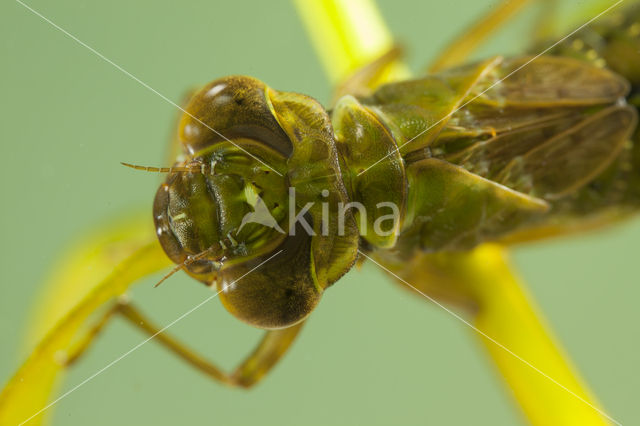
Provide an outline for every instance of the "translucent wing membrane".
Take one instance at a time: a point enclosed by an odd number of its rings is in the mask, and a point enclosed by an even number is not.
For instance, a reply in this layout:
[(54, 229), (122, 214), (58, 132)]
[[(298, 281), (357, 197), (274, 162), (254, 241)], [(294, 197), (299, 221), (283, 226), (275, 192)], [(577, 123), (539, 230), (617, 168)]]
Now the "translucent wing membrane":
[(499, 129), (493, 131), (496, 136), (491, 137), (477, 141), (471, 138), (472, 144), (464, 149), (443, 156), (448, 161), (462, 165), (468, 170), (490, 179), (494, 179), (512, 159), (523, 155), (534, 148), (542, 144), (560, 132), (580, 122), (583, 118), (578, 114), (565, 114), (562, 116), (552, 115), (536, 122), (526, 123), (512, 130)]
[(448, 161), (462, 165), (468, 170), (517, 190), (547, 199), (556, 199), (582, 187), (606, 168), (619, 153), (635, 127), (636, 119), (634, 109), (624, 106), (614, 106), (585, 117), (575, 114), (568, 114), (561, 118), (553, 118), (514, 130), (500, 133), (494, 137), (476, 142), (465, 149), (445, 156)]
[(528, 56), (505, 60), (485, 74), (470, 91), (467, 102), (449, 118), (446, 126), (430, 146), (428, 154), (462, 166), (469, 171), (518, 191), (549, 200), (557, 199), (572, 193), (591, 181), (612, 163), (631, 136), (636, 124), (636, 112), (634, 108), (617, 104), (629, 91), (629, 84), (616, 74), (575, 59), (556, 57), (541, 57), (532, 61)]
[(607, 70), (593, 66), (587, 62), (565, 57), (543, 56), (534, 59), (526, 56), (506, 60), (472, 90), (473, 94), (482, 94), (477, 101), (502, 106), (508, 105), (525, 107), (540, 106), (548, 107), (553, 106), (591, 105), (611, 102), (628, 94), (629, 84), (625, 79)]
[(556, 199), (572, 193), (591, 181), (609, 165), (618, 155), (634, 129), (637, 121), (635, 110), (630, 107), (613, 107), (599, 112), (557, 135), (523, 155), (513, 158), (497, 177), (497, 181), (517, 190), (539, 196), (546, 199)]

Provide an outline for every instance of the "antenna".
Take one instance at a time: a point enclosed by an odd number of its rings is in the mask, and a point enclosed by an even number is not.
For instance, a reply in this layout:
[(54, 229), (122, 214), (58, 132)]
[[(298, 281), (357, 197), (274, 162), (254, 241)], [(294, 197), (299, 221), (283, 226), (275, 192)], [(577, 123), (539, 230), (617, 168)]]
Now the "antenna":
[(132, 164), (124, 162), (121, 162), (122, 165), (136, 170), (140, 170), (149, 172), (168, 173), (186, 172), (206, 174), (213, 174), (213, 168), (206, 164), (202, 163), (193, 164), (185, 166), (161, 167), (157, 167), (137, 165)]
[(181, 263), (177, 265), (154, 285), (154, 289), (157, 287), (170, 277), (177, 272), (185, 268), (189, 265), (203, 258), (208, 254), (212, 252), (215, 246), (211, 246), (205, 250), (195, 255), (191, 256), (187, 256), (187, 259)]

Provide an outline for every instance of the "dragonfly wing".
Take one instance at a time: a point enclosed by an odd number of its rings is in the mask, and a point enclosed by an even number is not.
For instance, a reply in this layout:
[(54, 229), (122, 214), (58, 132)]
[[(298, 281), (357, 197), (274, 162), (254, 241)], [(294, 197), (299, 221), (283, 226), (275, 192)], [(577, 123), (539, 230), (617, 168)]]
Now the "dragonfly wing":
[(587, 62), (572, 58), (551, 56), (529, 57), (524, 56), (505, 60), (489, 74), (473, 88), (471, 95), (478, 96), (477, 101), (495, 105), (527, 107), (540, 106), (546, 107), (557, 106), (575, 106), (611, 103), (629, 93), (629, 83), (618, 75), (605, 69), (596, 67)]
[(548, 204), (544, 201), (513, 190), (497, 183), (478, 176), (460, 167), (441, 160), (432, 158), (415, 162), (407, 167), (407, 173), (410, 189), (406, 217), (407, 229), (404, 229), (398, 242), (399, 246), (414, 247), (418, 244), (422, 249), (427, 251), (467, 249), (485, 241), (494, 239), (509, 231), (529, 222), (532, 218), (544, 214), (548, 209)]
[(554, 136), (582, 121), (583, 117), (579, 114), (567, 114), (558, 117), (551, 115), (540, 121), (508, 131), (503, 131), (488, 139), (475, 141), (469, 146), (459, 151), (453, 151), (455, 144), (449, 144), (448, 149), (453, 152), (445, 154), (444, 159), (450, 162), (461, 165), (471, 172), (478, 174), (489, 179), (495, 179), (497, 173), (504, 169), (512, 159), (526, 154), (531, 150), (544, 143)]
[(390, 131), (399, 147), (401, 154), (415, 151), (428, 146), (445, 126), (455, 111), (459, 109), (473, 88), (482, 80), (486, 79), (486, 75), (501, 63), (502, 58), (493, 58), (481, 63), (459, 68), (419, 79), (388, 84), (380, 87), (372, 96), (360, 99), (363, 104), (371, 110)]
[(598, 112), (522, 155), (514, 156), (497, 176), (496, 181), (516, 190), (550, 200), (561, 198), (577, 190), (598, 176), (619, 154), (635, 128), (637, 120), (637, 115), (634, 109), (628, 106), (614, 106)]

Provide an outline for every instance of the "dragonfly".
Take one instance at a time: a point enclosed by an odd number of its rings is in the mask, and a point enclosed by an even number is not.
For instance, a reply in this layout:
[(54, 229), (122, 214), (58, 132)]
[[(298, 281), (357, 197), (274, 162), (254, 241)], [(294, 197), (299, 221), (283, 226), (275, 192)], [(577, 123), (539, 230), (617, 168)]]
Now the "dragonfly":
[[(132, 168), (167, 174), (156, 194), (152, 212), (158, 240), (166, 256), (177, 265), (171, 273), (181, 270), (215, 291), (226, 310), (250, 326), (268, 330), (254, 352), (230, 375), (155, 328), (131, 302), (116, 303), (63, 362), (70, 366), (82, 356), (110, 318), (118, 314), (211, 378), (230, 386), (251, 387), (261, 381), (292, 345), (310, 314), (321, 301), (322, 295), (356, 264), (368, 260), (379, 264), (399, 281), (409, 281), (427, 294), (433, 290), (419, 278), (423, 259), (440, 254), (454, 257), (486, 243), (514, 244), (578, 232), (614, 223), (636, 213), (640, 199), (640, 150), (638, 146), (636, 97), (640, 76), (634, 67), (640, 46), (640, 8), (633, 6), (572, 35), (539, 57), (534, 50), (520, 56), (491, 58), (463, 65), (442, 67), (422, 77), (379, 85), (380, 76), (397, 63), (399, 50), (393, 49), (356, 72), (339, 86), (334, 102), (328, 109), (309, 96), (273, 88), (252, 77), (234, 76), (217, 79), (192, 94), (179, 120), (176, 143), (181, 152), (173, 166), (157, 167), (124, 164)], [(469, 304), (455, 293), (438, 295), (449, 303)]]
[[(521, 242), (572, 232), (621, 219), (637, 211), (640, 200), (639, 149), (635, 141), (637, 109), (627, 101), (635, 89), (631, 77), (607, 63), (609, 45), (584, 46), (585, 33), (578, 33), (545, 56), (499, 57), (434, 73), (422, 78), (386, 84), (366, 94), (369, 81), (358, 76), (344, 86), (353, 93), (340, 96), (330, 111), (306, 95), (276, 90), (251, 77), (235, 76), (215, 80), (201, 89), (189, 100), (179, 124), (178, 139), (184, 154), (173, 167), (158, 168), (125, 164), (133, 168), (169, 174), (156, 193), (153, 212), (159, 241), (170, 258), (196, 280), (216, 288), (223, 304), (232, 315), (251, 325), (274, 331), (267, 340), (277, 353), (283, 353), (328, 288), (353, 267), (361, 256), (375, 258), (391, 270), (422, 253), (466, 251), (486, 242)], [(273, 351), (260, 352), (248, 362), (259, 367), (228, 379), (233, 384), (253, 385), (274, 362)], [(640, 23), (640, 9), (633, 8), (623, 25), (595, 30), (605, 40)], [(256, 211), (258, 201), (275, 226), (255, 222), (243, 227), (242, 219)], [(381, 203), (396, 206), (396, 217), (383, 229)], [(624, 47), (634, 54), (638, 40), (629, 36)], [(392, 54), (372, 66), (385, 67)], [(241, 285), (235, 283), (252, 270), (250, 278)], [(351, 202), (364, 209), (344, 208)], [(378, 76), (379, 68), (365, 71)]]

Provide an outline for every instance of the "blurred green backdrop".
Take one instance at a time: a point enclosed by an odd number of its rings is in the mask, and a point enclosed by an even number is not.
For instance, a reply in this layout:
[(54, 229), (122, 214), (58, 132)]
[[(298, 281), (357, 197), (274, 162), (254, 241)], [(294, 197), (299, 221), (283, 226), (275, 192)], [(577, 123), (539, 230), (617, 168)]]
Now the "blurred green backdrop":
[[(521, 418), (471, 331), (445, 312), (390, 284), (373, 264), (345, 276), (326, 295), (294, 347), (269, 378), (250, 392), (227, 389), (209, 380), (150, 342), (57, 404), (54, 425), (175, 424), (273, 425), (520, 424)], [(150, 207), (159, 177), (130, 171), (118, 162), (160, 165), (176, 114), (175, 108), (88, 51), (12, 0), (0, 4), (0, 107), (2, 208), (0, 212), (2, 239), (0, 262), (0, 383), (7, 381), (25, 355), (21, 342), (32, 303), (48, 270), (72, 240), (112, 216)], [(172, 100), (179, 101), (187, 89), (228, 74), (249, 74), (276, 88), (302, 92), (327, 102), (331, 90), (292, 6), (288, 1), (124, 1), (95, 2), (31, 0), (28, 4)], [(640, 346), (637, 267), (640, 244), (640, 220), (592, 234), (515, 249), (513, 258), (551, 324), (609, 413), (624, 424), (640, 423), (638, 353)], [(455, 34), (476, 18), (496, 1), (458, 0), (424, 2), (384, 0), (379, 4), (394, 34), (407, 48), (411, 65), (418, 70)], [(254, 343), (260, 333), (236, 321), (214, 300), (171, 328), (174, 333), (228, 368)], [(133, 297), (160, 324), (168, 323), (211, 294), (203, 286), (178, 275), (157, 289), (150, 288), (155, 278), (133, 290)], [(117, 319), (87, 356), (69, 374), (63, 388), (71, 388), (145, 338)], [(507, 26), (479, 55), (516, 52), (528, 44), (533, 10)], [(582, 10), (588, 2), (573, 0), (562, 3), (567, 15)]]

